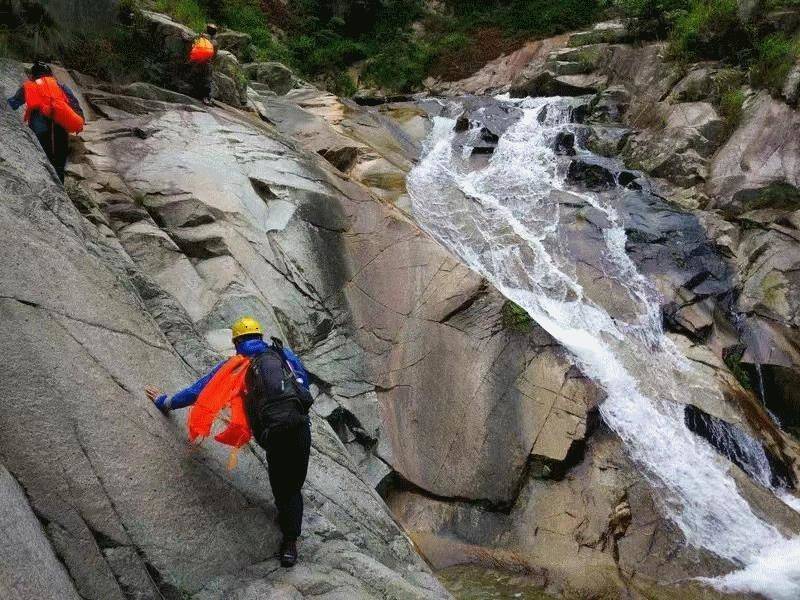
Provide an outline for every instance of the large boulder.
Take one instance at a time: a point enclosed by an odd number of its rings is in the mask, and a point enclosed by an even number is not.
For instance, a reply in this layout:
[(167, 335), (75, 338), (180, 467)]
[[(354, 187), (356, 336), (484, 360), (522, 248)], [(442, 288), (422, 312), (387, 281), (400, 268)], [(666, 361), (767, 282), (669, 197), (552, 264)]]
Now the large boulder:
[(614, 436), (601, 429), (589, 440), (582, 462), (572, 469), (567, 479), (532, 478), (526, 482), (514, 507), (509, 511), (497, 511), (485, 507), (427, 497), (411, 491), (393, 490), (388, 497), (389, 505), (417, 545), (438, 569), (461, 563), (470, 563), (525, 573), (553, 595), (572, 597), (625, 597), (633, 590), (634, 597), (693, 598), (721, 599), (729, 597), (691, 582), (692, 577), (726, 573), (734, 566), (708, 552), (688, 547), (678, 528), (659, 518), (657, 502)]
[(289, 91), (297, 86), (298, 80), (290, 69), (281, 63), (272, 61), (274, 62), (262, 62), (245, 64), (243, 67), (245, 73), (251, 80), (265, 85), (272, 91), (279, 96), (286, 95)]
[(512, 83), (519, 78), (524, 79), (529, 79), (544, 68), (545, 63), (552, 51), (566, 46), (568, 39), (567, 34), (555, 37), (532, 41), (527, 43), (519, 49), (506, 55), (501, 56), (487, 64), (471, 76), (460, 81), (454, 82), (432, 82), (432, 92), (442, 94), (463, 94), (488, 95), (507, 92)]
[(629, 138), (624, 153), (626, 161), (629, 165), (670, 181), (684, 187), (690, 187), (704, 181), (708, 175), (708, 164), (711, 157), (723, 141), (727, 131), (725, 122), (709, 102), (694, 102), (671, 105), (659, 105), (663, 120), (663, 126), (655, 129), (647, 129)]
[(223, 30), (216, 35), (215, 39), (217, 43), (219, 50), (224, 50), (230, 52), (240, 61), (244, 61), (250, 58), (250, 49), (252, 42), (252, 37), (247, 33), (231, 30)]
[(800, 97), (800, 63), (796, 63), (791, 69), (787, 75), (782, 90), (782, 96), (790, 106), (796, 106)]
[(247, 88), (248, 82), (246, 75), (235, 56), (228, 51), (220, 50), (214, 59), (212, 81), (212, 94), (214, 98), (233, 106), (243, 106), (247, 104), (248, 98)]
[(510, 87), (510, 93), (512, 97), (564, 96), (580, 96), (595, 93), (607, 84), (607, 76), (594, 73), (565, 74), (561, 75), (557, 73), (545, 70), (530, 78), (523, 76), (517, 78)]
[(595, 24), (590, 30), (571, 34), (568, 43), (570, 47), (577, 47), (601, 43), (613, 43), (617, 44), (629, 41), (631, 36), (625, 24), (620, 21), (607, 21)]
[(666, 44), (657, 43), (640, 46), (624, 45), (612, 45), (613, 51), (605, 70), (608, 74), (608, 86), (623, 86), (630, 93), (631, 99), (628, 109), (625, 114), (625, 124), (635, 128), (646, 128), (658, 125), (662, 115), (656, 107), (668, 94), (673, 87), (683, 76), (681, 68), (676, 64), (665, 59)]
[(585, 45), (577, 48), (565, 48), (554, 51), (550, 54), (545, 66), (557, 75), (572, 75), (589, 73), (598, 69), (608, 60), (611, 50), (607, 44)]
[(759, 208), (792, 208), (800, 205), (800, 141), (793, 132), (800, 126), (800, 115), (784, 103), (772, 98), (764, 91), (746, 101), (742, 123), (715, 156), (710, 166), (707, 190), (716, 207), (730, 213), (738, 213)]

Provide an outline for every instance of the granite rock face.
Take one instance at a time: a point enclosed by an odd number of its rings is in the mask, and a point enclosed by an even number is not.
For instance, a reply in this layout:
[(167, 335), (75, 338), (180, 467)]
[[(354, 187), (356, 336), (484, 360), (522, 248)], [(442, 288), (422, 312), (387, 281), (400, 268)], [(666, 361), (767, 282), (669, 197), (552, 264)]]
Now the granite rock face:
[[(227, 598), (222, 581), (233, 577), (235, 587), (257, 580), (264, 589), (281, 585), (299, 598), (324, 577), (341, 596), (368, 598), (421, 598), (447, 597), (391, 517), (381, 499), (365, 482), (329, 423), (315, 416), (311, 467), (306, 488), (307, 512), (303, 549), (308, 562), (286, 582), (272, 557), (279, 539), (263, 456), (255, 447), (242, 453), (236, 471), (225, 471), (226, 451), (211, 445), (192, 450), (186, 444), (182, 415), (165, 418), (142, 396), (141, 388), (150, 382), (172, 391), (186, 384), (221, 356), (204, 335), (228, 324), (233, 313), (251, 307), (257, 290), (232, 260), (225, 233), (212, 230), (208, 214), (243, 223), (243, 231), (265, 231), (273, 223), (245, 171), (242, 176), (262, 212), (244, 196), (209, 188), (208, 162), (199, 162), (200, 184), (216, 200), (205, 209), (176, 186), (184, 179), (165, 172), (170, 161), (153, 147), (134, 149), (133, 140), (151, 144), (168, 138), (170, 117), (176, 119), (176, 136), (192, 116), (209, 127), (216, 122), (211, 114), (171, 109), (154, 103), (161, 122), (151, 116), (95, 121), (87, 126), (85, 159), (72, 166), (71, 200), (57, 185), (34, 138), (13, 113), (1, 111), (0, 187), (4, 199), (0, 224), (9, 243), (4, 245), (0, 300), (6, 369), (2, 384), (0, 453), (5, 465), (25, 491), (33, 513), (21, 501), (7, 509), (29, 544), (18, 551), (42, 556), (37, 574), (28, 583), (42, 588), (35, 597), (116, 599), (200, 594)], [(264, 136), (260, 152), (288, 153), (283, 166), (298, 161), (289, 175), (277, 161), (274, 172), (286, 184), (313, 193), (315, 175), (284, 142)], [(208, 261), (207, 277), (218, 285), (189, 289), (201, 280), (181, 248)], [(175, 175), (191, 165), (190, 146), (180, 143), (174, 150)], [(333, 231), (339, 226), (325, 210), (318, 215), (306, 208), (307, 219)], [(127, 145), (133, 151), (127, 164), (118, 163), (110, 153)], [(5, 495), (23, 498), (17, 487), (4, 478)], [(259, 129), (238, 124), (241, 135), (260, 138)], [(274, 331), (282, 331), (272, 313), (259, 313)], [(146, 192), (158, 189), (164, 193), (161, 204)], [(172, 233), (172, 238), (159, 228), (149, 211)], [(243, 285), (225, 282), (224, 275), (241, 278)], [(212, 296), (213, 291), (230, 289), (230, 295)], [(241, 574), (252, 566), (260, 575)], [(306, 297), (294, 287), (292, 297)]]

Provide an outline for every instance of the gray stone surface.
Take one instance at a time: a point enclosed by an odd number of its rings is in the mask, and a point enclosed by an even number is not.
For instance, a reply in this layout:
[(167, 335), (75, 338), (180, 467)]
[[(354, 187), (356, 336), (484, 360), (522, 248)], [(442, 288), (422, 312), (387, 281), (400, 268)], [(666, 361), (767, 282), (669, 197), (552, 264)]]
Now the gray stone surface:
[(800, 141), (794, 133), (800, 125), (800, 115), (785, 103), (771, 98), (767, 92), (762, 92), (746, 101), (742, 123), (715, 156), (710, 168), (707, 191), (717, 207), (729, 212), (736, 213), (756, 208), (771, 207), (791, 208), (797, 204), (797, 190), (800, 186)]
[(250, 47), (252, 43), (252, 39), (249, 34), (232, 30), (223, 30), (218, 33), (215, 38), (219, 49), (231, 52), (239, 60), (244, 60), (249, 57)]
[(214, 59), (213, 67), (212, 96), (216, 99), (236, 107), (245, 106), (248, 100), (247, 83), (247, 78), (235, 55), (225, 50), (219, 50)]
[[(199, 592), (218, 578), (237, 575), (251, 565), (269, 561), (279, 540), (263, 456), (257, 449), (242, 451), (237, 469), (226, 472), (227, 451), (211, 444), (194, 450), (186, 445), (182, 414), (164, 418), (140, 392), (148, 382), (173, 391), (192, 380), (216, 354), (203, 339), (242, 310), (242, 293), (233, 282), (231, 302), (215, 302), (212, 316), (187, 318), (196, 309), (180, 287), (192, 285), (190, 264), (178, 249), (208, 257), (208, 279), (227, 289), (226, 275), (236, 277), (239, 271), (213, 267), (231, 255), (216, 232), (203, 232), (203, 211), (194, 216), (190, 197), (174, 188), (187, 178), (176, 175), (196, 163), (197, 190), (207, 190), (211, 213), (245, 223), (253, 236), (269, 223), (264, 202), (243, 170), (241, 180), (253, 196), (238, 197), (230, 188), (209, 188), (209, 162), (191, 163), (184, 116), (213, 127), (209, 113), (161, 112), (142, 121), (141, 134), (133, 133), (132, 122), (95, 121), (88, 127), (86, 161), (72, 167), (83, 175), (77, 188), (87, 194), (81, 207), (94, 207), (110, 227), (100, 228), (83, 217), (55, 181), (34, 139), (14, 113), (0, 111), (3, 144), (0, 150), (0, 228), (8, 241), (0, 252), (5, 269), (0, 280), (0, 330), (6, 366), (0, 386), (0, 455), (22, 486), (80, 597), (100, 600), (125, 599), (129, 593), (176, 595)], [(367, 598), (416, 598), (445, 597), (374, 491), (363, 480), (337, 436), (323, 419), (315, 419), (311, 467), (306, 488), (307, 510), (303, 551), (309, 557), (308, 568), (296, 574), (301, 587), (320, 574), (313, 565), (333, 563), (350, 575), (340, 593), (356, 592)], [(319, 173), (304, 171), (305, 158), (294, 155), (261, 175), (312, 194)], [(142, 209), (135, 188), (159, 191), (148, 209), (158, 216), (159, 202), (166, 205), (163, 218), (198, 234), (169, 238)], [(335, 212), (311, 213), (305, 218), (335, 230)], [(287, 152), (286, 142), (264, 136), (262, 152)], [(257, 238), (253, 244), (288, 271), (288, 257), (277, 255)], [(238, 125), (240, 135), (260, 139), (258, 127)], [(131, 160), (126, 165), (112, 159), (114, 146)], [(209, 152), (222, 170), (232, 165)], [(290, 296), (303, 298), (303, 291), (293, 287)], [(169, 137), (170, 118), (174, 119), (174, 138)], [(238, 126), (224, 119), (221, 128)]]
[(291, 69), (281, 63), (272, 61), (274, 62), (268, 62), (248, 63), (243, 66), (244, 71), (250, 79), (256, 82), (264, 84), (271, 90), (281, 97), (286, 94), (292, 89), (297, 87), (298, 81)]
[(706, 102), (688, 102), (671, 105), (660, 103), (655, 108), (660, 114), (661, 126), (645, 130), (630, 137), (623, 152), (626, 161), (629, 165), (684, 187), (689, 187), (705, 181), (708, 176), (708, 167), (710, 159), (724, 140), (727, 131), (723, 120), (712, 105)]
[(58, 560), (40, 522), (30, 507), (24, 492), (13, 477), (4, 467), (0, 466), (0, 597), (9, 600), (78, 600), (79, 596), (64, 567)]

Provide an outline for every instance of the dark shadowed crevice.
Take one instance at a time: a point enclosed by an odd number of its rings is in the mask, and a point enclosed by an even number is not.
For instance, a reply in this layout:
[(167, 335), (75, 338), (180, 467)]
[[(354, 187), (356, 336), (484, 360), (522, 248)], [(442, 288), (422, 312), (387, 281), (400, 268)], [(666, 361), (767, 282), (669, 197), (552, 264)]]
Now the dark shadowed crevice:
[[(794, 489), (796, 483), (791, 467), (780, 457), (737, 427), (711, 415), (692, 405), (685, 405), (684, 420), (688, 429), (705, 440), (720, 454), (739, 467), (752, 478), (758, 481), (758, 475), (768, 477), (771, 485), (778, 488)], [(764, 465), (760, 463), (764, 457), (768, 463), (769, 474), (763, 473)]]

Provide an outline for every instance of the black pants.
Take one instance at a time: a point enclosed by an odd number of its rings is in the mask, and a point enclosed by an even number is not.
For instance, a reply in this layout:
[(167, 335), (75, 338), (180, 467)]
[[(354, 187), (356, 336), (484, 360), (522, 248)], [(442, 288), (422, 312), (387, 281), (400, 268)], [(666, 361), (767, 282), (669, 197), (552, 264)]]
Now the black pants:
[(192, 85), (194, 89), (193, 95), (200, 100), (206, 99), (210, 99), (212, 95), (213, 70), (211, 62), (192, 66), (191, 79)]
[(270, 482), (278, 513), (279, 526), (285, 539), (294, 540), (300, 536), (303, 512), (303, 500), (301, 490), (306, 478), (310, 452), (311, 441), (310, 426), (307, 424), (287, 429), (272, 430), (267, 434), (264, 446), (267, 458)]
[(52, 124), (48, 131), (41, 134), (36, 135), (47, 157), (54, 168), (61, 182), (64, 183), (65, 173), (65, 169), (69, 148), (69, 135), (62, 127)]

